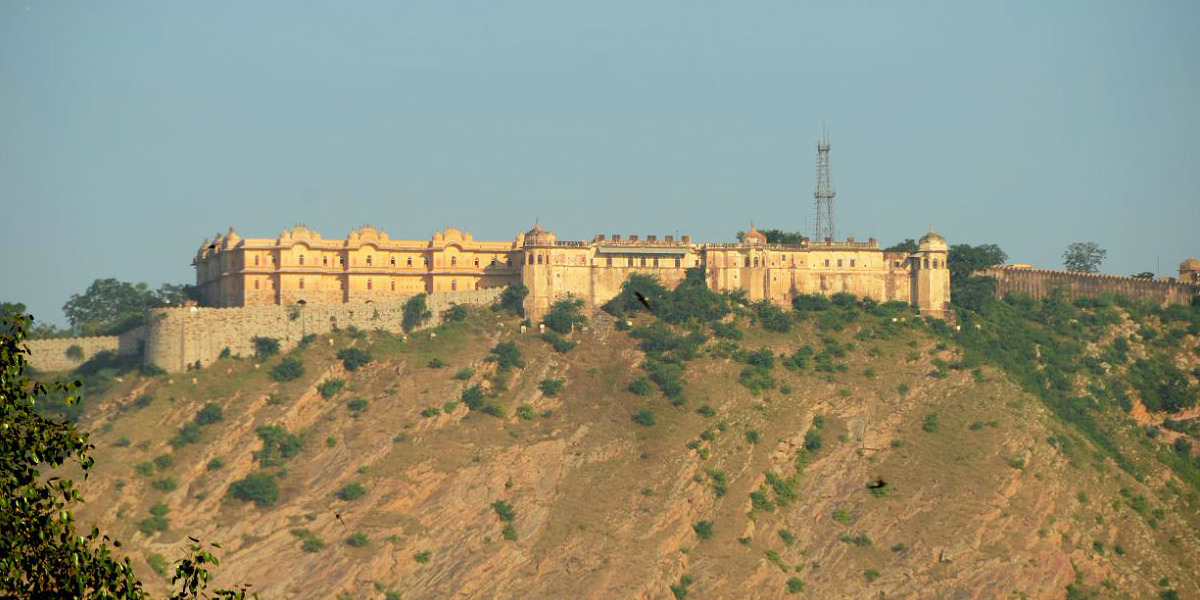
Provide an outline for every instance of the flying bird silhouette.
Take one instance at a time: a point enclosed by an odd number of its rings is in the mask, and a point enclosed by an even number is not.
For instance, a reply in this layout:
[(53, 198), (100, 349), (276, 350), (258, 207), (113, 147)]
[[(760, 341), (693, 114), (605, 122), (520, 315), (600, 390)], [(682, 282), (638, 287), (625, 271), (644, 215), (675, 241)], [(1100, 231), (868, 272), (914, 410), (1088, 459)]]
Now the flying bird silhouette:
[(652, 311), (649, 301), (646, 297), (639, 292), (635, 291), (635, 295), (638, 300), (645, 306), (648, 311)]
[(335, 518), (342, 524), (345, 529), (348, 529), (341, 516), (340, 513), (335, 512)]

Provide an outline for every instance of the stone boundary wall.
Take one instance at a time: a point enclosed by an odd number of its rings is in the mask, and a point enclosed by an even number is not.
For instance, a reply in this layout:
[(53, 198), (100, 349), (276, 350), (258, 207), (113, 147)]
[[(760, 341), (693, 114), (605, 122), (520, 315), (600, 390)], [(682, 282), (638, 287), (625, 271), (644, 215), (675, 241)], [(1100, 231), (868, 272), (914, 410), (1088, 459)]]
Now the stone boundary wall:
[[(254, 354), (253, 337), (278, 338), (281, 351), (293, 349), (305, 335), (327, 333), (336, 328), (355, 327), (364, 331), (381, 330), (397, 333), (402, 332), (403, 301), (377, 302), (216, 308), (206, 307), (169, 308), (152, 311), (145, 346), (145, 362), (154, 364), (170, 372), (181, 372), (198, 361), (204, 366), (216, 360), (226, 347), (234, 355), (248, 356)], [(428, 294), (427, 305), (433, 316), (423, 327), (430, 327), (439, 324), (443, 312), (455, 304), (470, 305), (487, 305), (498, 299), (504, 288)]]
[(1106, 294), (1114, 294), (1138, 301), (1149, 301), (1164, 305), (1171, 304), (1187, 304), (1200, 290), (1200, 286), (1179, 282), (1174, 279), (1145, 279), (1098, 274), (1023, 268), (999, 267), (977, 271), (972, 275), (994, 277), (998, 282), (997, 295), (1002, 298), (1006, 293), (1025, 294), (1035, 299), (1045, 298), (1052, 289), (1062, 289), (1067, 298), (1094, 297)]
[[(71, 370), (79, 366), (102, 351), (112, 351), (120, 355), (130, 355), (140, 353), (146, 338), (147, 328), (142, 326), (116, 336), (100, 336), (25, 340), (29, 351), (28, 360), (31, 366), (41, 371), (60, 371)], [(79, 346), (82, 352), (81, 358), (77, 359), (67, 358), (66, 351), (73, 346)]]

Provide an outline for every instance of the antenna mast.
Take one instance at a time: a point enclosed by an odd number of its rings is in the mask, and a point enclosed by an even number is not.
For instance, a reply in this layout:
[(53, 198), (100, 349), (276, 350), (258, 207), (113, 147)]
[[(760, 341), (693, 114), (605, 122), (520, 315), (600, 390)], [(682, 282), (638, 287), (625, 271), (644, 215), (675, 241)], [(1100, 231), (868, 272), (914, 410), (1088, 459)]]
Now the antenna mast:
[(825, 240), (834, 238), (834, 198), (836, 194), (830, 181), (830, 160), (829, 155), (831, 146), (828, 135), (823, 129), (822, 139), (818, 143), (817, 175), (814, 196), (815, 221), (814, 242), (819, 243)]

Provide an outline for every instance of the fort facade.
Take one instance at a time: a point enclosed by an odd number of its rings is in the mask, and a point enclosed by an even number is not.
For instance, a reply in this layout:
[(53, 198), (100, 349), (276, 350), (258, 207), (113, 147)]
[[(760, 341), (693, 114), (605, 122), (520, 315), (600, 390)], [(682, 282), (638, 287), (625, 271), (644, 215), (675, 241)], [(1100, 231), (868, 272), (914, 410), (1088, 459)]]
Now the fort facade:
[(944, 318), (949, 310), (950, 290), (946, 240), (933, 232), (921, 238), (917, 253), (882, 251), (874, 239), (813, 242), (806, 239), (794, 245), (771, 244), (752, 226), (739, 243), (693, 243), (689, 237), (596, 235), (591, 241), (561, 241), (537, 224), (510, 242), (482, 242), (454, 228), (436, 233), (427, 241), (394, 240), (374, 227), (362, 227), (343, 239), (327, 239), (301, 225), (268, 239), (243, 239), (232, 230), (202, 244), (194, 260), (202, 307), (237, 307), (328, 304), (401, 301), (416, 294), (484, 290), (522, 283), (529, 291), (525, 308), (536, 319), (556, 301), (571, 296), (582, 299), (590, 309), (598, 307), (619, 293), (623, 283), (633, 274), (652, 275), (669, 288), (683, 280), (688, 269), (701, 268), (711, 289), (718, 292), (743, 290), (751, 301), (765, 300), (787, 306), (795, 295), (849, 293), (881, 302), (902, 301), (919, 309), (922, 314)]

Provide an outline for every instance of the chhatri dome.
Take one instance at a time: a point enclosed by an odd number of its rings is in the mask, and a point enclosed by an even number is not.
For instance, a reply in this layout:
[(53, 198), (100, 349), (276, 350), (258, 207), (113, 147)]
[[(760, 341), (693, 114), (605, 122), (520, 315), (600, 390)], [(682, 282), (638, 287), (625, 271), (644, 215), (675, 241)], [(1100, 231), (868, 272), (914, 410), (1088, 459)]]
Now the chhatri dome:
[(766, 244), (767, 240), (765, 235), (755, 229), (752, 221), (751, 223), (749, 231), (744, 234), (742, 239), (743, 243), (752, 244)]
[(536, 220), (533, 228), (524, 234), (523, 239), (523, 245), (553, 245), (556, 241), (555, 235), (545, 230), (540, 227), (540, 221)]
[(948, 246), (945, 239), (934, 231), (931, 225), (929, 233), (919, 239), (919, 248), (921, 251), (934, 250), (947, 250)]

